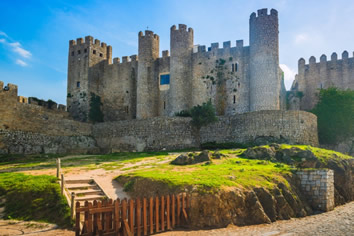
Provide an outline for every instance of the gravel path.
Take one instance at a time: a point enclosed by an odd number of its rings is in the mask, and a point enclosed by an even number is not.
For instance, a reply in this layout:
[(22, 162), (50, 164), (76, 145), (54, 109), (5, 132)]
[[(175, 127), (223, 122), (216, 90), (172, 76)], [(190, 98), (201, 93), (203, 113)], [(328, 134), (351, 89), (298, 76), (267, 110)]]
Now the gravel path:
[[(354, 201), (345, 205), (338, 207), (334, 211), (302, 218), (293, 219), (285, 221), (279, 221), (271, 224), (241, 227), (231, 226), (222, 229), (191, 231), (174, 231), (157, 234), (160, 236), (180, 236), (184, 235), (191, 236), (242, 236), (308, 236), (316, 235), (325, 236), (354, 236)], [(75, 232), (67, 230), (55, 229), (54, 225), (32, 222), (8, 221), (0, 220), (0, 235), (28, 235), (51, 236), (61, 235), (62, 236), (73, 236)]]

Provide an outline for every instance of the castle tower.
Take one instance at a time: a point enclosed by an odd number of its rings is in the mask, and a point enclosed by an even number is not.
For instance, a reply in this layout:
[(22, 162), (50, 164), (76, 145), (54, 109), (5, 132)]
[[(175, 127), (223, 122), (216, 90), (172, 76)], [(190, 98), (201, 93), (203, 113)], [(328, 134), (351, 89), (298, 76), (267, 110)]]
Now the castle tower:
[(191, 89), (192, 87), (192, 78), (191, 57), (193, 49), (193, 29), (189, 27), (187, 31), (187, 26), (183, 24), (179, 24), (179, 28), (177, 30), (175, 25), (171, 27), (170, 36), (170, 48), (171, 52), (170, 61), (170, 89), (169, 104), (167, 104), (168, 114), (173, 117), (175, 113), (184, 110), (189, 109), (192, 99)]
[(93, 37), (89, 36), (85, 36), (85, 41), (81, 38), (69, 41), (68, 69), (67, 100), (67, 109), (74, 119), (81, 121), (87, 121), (90, 107), (90, 97), (91, 93), (98, 94), (99, 86), (99, 72), (95, 68), (101, 61), (106, 61), (111, 65), (112, 53), (112, 47), (102, 43), (98, 40), (93, 41)]
[(157, 116), (158, 108), (157, 106), (158, 86), (154, 73), (154, 62), (159, 56), (159, 36), (151, 31), (146, 30), (144, 36), (143, 32), (139, 32), (139, 47), (138, 51), (139, 63), (138, 69), (137, 90), (137, 119), (143, 119), (152, 117)]
[(272, 8), (269, 16), (266, 9), (259, 10), (257, 16), (256, 13), (252, 13), (250, 17), (250, 111), (269, 110), (280, 110), (280, 99), (281, 83), (279, 63), (279, 42), (278, 19), (278, 12)]

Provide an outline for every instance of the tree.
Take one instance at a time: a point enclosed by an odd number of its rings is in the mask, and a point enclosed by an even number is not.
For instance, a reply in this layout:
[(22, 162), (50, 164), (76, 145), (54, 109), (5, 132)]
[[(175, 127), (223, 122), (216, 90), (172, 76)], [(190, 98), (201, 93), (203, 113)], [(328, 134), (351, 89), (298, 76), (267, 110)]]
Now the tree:
[(318, 116), (318, 127), (319, 137), (320, 143), (329, 144), (334, 144), (344, 140), (349, 137), (354, 137), (354, 91), (352, 90), (341, 91), (336, 88), (330, 88), (326, 89), (321, 89), (319, 93), (319, 102), (311, 112)]

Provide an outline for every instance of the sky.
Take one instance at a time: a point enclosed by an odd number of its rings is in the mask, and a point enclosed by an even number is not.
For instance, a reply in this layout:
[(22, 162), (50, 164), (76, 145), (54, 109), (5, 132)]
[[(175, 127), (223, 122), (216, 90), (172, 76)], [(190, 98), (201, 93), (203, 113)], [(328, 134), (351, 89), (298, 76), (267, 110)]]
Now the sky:
[(308, 64), (309, 56), (315, 56), (318, 62), (321, 54), (326, 54), (328, 59), (333, 52), (337, 52), (340, 59), (343, 51), (347, 50), (352, 58), (354, 49), (354, 0), (189, 0), (114, 0), (110, 1), (96, 0), (10, 0), (0, 0), (0, 81), (19, 85), (19, 95), (28, 97), (32, 96), (44, 99), (51, 99), (59, 103), (66, 104), (67, 63), (69, 40), (90, 35), (113, 47), (113, 57), (129, 56), (138, 53), (138, 32), (148, 29), (153, 31), (160, 36), (160, 57), (162, 50), (169, 50), (170, 35), (170, 26), (182, 23), (194, 29), (194, 43), (208, 46), (212, 43), (230, 41), (234, 47), (237, 40), (244, 39), (244, 45), (249, 45), (249, 20), (250, 14), (262, 8), (277, 9), (279, 13), (280, 65), (285, 74), (285, 83), (288, 90), (297, 72), (297, 62), (302, 56)]

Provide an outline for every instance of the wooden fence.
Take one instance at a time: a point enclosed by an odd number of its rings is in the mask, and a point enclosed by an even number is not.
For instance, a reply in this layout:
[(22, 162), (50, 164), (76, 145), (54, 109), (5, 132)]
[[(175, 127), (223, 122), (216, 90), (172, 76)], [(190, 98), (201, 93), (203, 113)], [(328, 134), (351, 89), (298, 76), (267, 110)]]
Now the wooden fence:
[(110, 200), (104, 201), (85, 202), (84, 206), (80, 206), (80, 202), (76, 202), (76, 236), (97, 235), (102, 235), (106, 236), (111, 235), (126, 235), (130, 236), (137, 235), (148, 235), (168, 230), (172, 230), (175, 226), (179, 226), (188, 222), (189, 197), (185, 194), (172, 195), (150, 198), (123, 200), (118, 199), (114, 201)]

